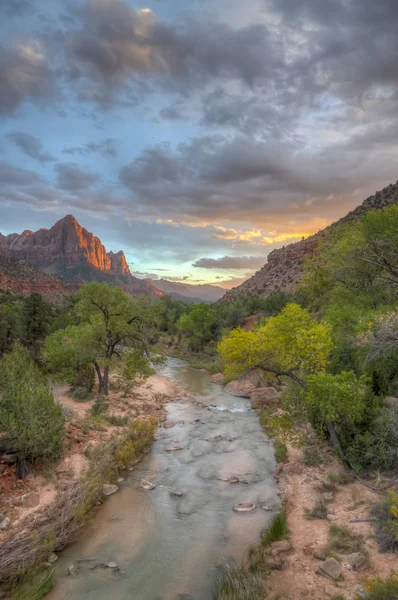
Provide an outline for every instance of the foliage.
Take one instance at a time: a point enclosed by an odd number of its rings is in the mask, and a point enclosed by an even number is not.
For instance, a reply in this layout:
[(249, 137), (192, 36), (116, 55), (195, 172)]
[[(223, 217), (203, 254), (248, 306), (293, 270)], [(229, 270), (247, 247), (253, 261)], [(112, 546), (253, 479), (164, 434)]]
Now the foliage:
[(376, 538), (381, 552), (398, 552), (398, 495), (394, 490), (390, 489), (380, 504), (373, 511), (378, 520), (376, 528)]
[(318, 427), (325, 426), (328, 422), (332, 422), (336, 424), (342, 423), (346, 426), (350, 426), (359, 422), (363, 415), (365, 408), (366, 387), (364, 381), (358, 380), (353, 372), (342, 372), (337, 375), (333, 375), (326, 373), (318, 373), (309, 376), (307, 380), (308, 389), (305, 398), (307, 408), (314, 422), (318, 423)]
[[(398, 574), (393, 574), (384, 580), (379, 577), (374, 577), (365, 581), (366, 600), (396, 600), (398, 597)], [(363, 596), (359, 594), (356, 597), (357, 600), (361, 600)]]
[[(148, 370), (148, 362), (143, 360), (138, 361), (138, 357), (150, 356), (147, 341), (153, 328), (158, 321), (161, 312), (157, 303), (150, 304), (143, 298), (133, 298), (124, 293), (120, 288), (110, 286), (105, 283), (89, 283), (82, 287), (77, 294), (73, 310), (79, 321), (79, 325), (71, 325), (55, 332), (46, 338), (43, 355), (49, 369), (67, 374), (92, 364), (97, 375), (100, 393), (108, 394), (109, 370), (114, 362), (123, 358), (123, 350), (127, 346), (135, 352), (131, 354), (127, 353), (128, 360), (127, 373), (138, 378), (140, 366), (144, 368), (143, 376)], [(131, 372), (135, 369), (135, 375)]]
[(155, 373), (150, 364), (150, 362), (145, 354), (143, 354), (141, 350), (137, 348), (132, 348), (125, 352), (122, 370), (123, 378), (128, 381), (133, 385), (137, 385)]
[(49, 571), (45, 571), (39, 569), (31, 573), (26, 576), (11, 593), (11, 597), (10, 600), (42, 600), (53, 588), (55, 584), (55, 569)]
[(275, 459), (278, 464), (285, 461), (287, 458), (287, 449), (286, 444), (279, 439), (278, 438), (274, 440), (274, 449)]
[(89, 399), (90, 393), (88, 389), (84, 387), (78, 387), (74, 389), (72, 393), (72, 397), (75, 401), (79, 402), (83, 402)]
[(216, 585), (216, 590), (214, 596), (214, 600), (263, 600), (264, 596), (264, 588), (261, 576), (251, 573), (246, 567), (239, 567), (232, 563), (226, 563), (223, 567), (217, 578)]
[(196, 305), (195, 305), (189, 314), (183, 314), (177, 322), (177, 329), (188, 336), (188, 342), (191, 349), (197, 351), (201, 350), (212, 338), (216, 325), (216, 312), (207, 304), (201, 303)]
[[(53, 395), (48, 386), (47, 382), (33, 362), (27, 350), (20, 345), (16, 345), (10, 354), (5, 356), (0, 363), (0, 429), (2, 433), (0, 445), (3, 451), (16, 453), (19, 463), (43, 461), (52, 461), (59, 457), (62, 449), (64, 433), (64, 419), (61, 406), (55, 402)], [(22, 471), (21, 475), (27, 474)]]
[(315, 321), (311, 316), (308, 311), (295, 304), (288, 304), (278, 316), (271, 317), (265, 325), (253, 331), (244, 331), (240, 329), (236, 329), (225, 335), (219, 344), (218, 350), (226, 365), (225, 373), (228, 378), (234, 378), (253, 368), (260, 368), (267, 372), (279, 375), (287, 375), (294, 378), (303, 372), (309, 373), (325, 369), (328, 355), (331, 349), (330, 328), (326, 325)]

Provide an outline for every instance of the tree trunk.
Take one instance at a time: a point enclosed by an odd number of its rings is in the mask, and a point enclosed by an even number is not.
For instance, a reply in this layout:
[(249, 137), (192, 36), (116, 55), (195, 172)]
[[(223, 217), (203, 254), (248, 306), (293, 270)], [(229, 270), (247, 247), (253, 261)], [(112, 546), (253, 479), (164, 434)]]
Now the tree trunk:
[(18, 457), (17, 456), (16, 465), (16, 474), (18, 478), (22, 479), (26, 479), (29, 473), (29, 468), (27, 463), (25, 459)]
[(340, 456), (343, 459), (344, 455), (342, 447), (337, 433), (333, 422), (328, 422), (327, 425), (328, 431), (333, 445), (336, 451)]
[(103, 386), (102, 384), (103, 389), (102, 393), (107, 396), (108, 395), (108, 391), (109, 373), (109, 368), (107, 365), (105, 368), (104, 366), (103, 381)]

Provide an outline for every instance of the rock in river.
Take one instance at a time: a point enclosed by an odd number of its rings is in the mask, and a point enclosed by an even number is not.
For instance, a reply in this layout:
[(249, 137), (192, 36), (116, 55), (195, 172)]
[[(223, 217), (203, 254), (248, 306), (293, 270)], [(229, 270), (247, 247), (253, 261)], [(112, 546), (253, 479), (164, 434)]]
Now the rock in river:
[(281, 401), (281, 394), (273, 387), (266, 387), (262, 388), (255, 389), (251, 392), (250, 397), (251, 409), (258, 409), (270, 406), (271, 405), (279, 404)]
[(103, 494), (106, 496), (112, 495), (113, 494), (119, 490), (118, 486), (114, 484), (103, 484), (102, 489)]
[(143, 489), (148, 490), (152, 490), (155, 488), (155, 484), (154, 484), (151, 482), (146, 480), (142, 480), (140, 485)]
[(182, 446), (178, 445), (173, 445), (175, 446), (168, 447), (167, 450), (169, 452), (182, 450), (183, 448)]
[(256, 505), (253, 503), (240, 503), (234, 506), (234, 511), (237, 512), (252, 512), (254, 509), (255, 511)]
[(231, 394), (238, 397), (245, 397), (249, 398), (251, 393), (256, 389), (253, 383), (247, 379), (243, 379), (241, 380), (234, 380), (230, 382), (225, 386), (225, 390)]

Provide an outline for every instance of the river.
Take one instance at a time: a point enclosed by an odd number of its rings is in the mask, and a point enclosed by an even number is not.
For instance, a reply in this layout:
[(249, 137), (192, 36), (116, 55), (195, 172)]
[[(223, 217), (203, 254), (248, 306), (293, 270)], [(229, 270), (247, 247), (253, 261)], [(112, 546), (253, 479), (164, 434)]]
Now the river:
[[(100, 507), (93, 520), (80, 534), (79, 540), (65, 550), (59, 560), (57, 585), (47, 598), (56, 600), (212, 600), (217, 569), (225, 558), (244, 559), (250, 546), (258, 543), (261, 531), (280, 507), (276, 484), (272, 474), (275, 464), (272, 444), (265, 436), (259, 424), (257, 412), (250, 410), (249, 400), (231, 396), (219, 386), (208, 381), (208, 373), (193, 368), (183, 361), (171, 358), (159, 370), (194, 395), (193, 399), (168, 404), (168, 419), (176, 424), (168, 430), (160, 427), (150, 454), (126, 477), (119, 490)], [(241, 502), (255, 502), (257, 509), (250, 513), (235, 513), (232, 507)], [(153, 490), (144, 490), (139, 484), (144, 479), (157, 484)], [(117, 563), (121, 570), (93, 566), (111, 561)], [(79, 564), (76, 575), (65, 575), (70, 564)], [(236, 476), (245, 482), (232, 483), (226, 480)], [(181, 445), (183, 450), (167, 451), (172, 445)], [(272, 511), (261, 510), (264, 505), (271, 507)], [(81, 561), (88, 558), (96, 560)]]

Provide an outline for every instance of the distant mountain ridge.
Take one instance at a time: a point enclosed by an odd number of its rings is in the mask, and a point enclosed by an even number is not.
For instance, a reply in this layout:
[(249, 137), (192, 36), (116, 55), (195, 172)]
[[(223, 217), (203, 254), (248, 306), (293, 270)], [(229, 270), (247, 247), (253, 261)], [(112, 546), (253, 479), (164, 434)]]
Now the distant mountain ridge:
[(39, 293), (45, 297), (49, 301), (56, 302), (66, 294), (75, 292), (77, 287), (72, 284), (66, 284), (62, 281), (51, 276), (37, 269), (25, 261), (11, 259), (0, 257), (0, 292), (8, 292), (14, 294), (26, 294)]
[(225, 289), (209, 284), (199, 284), (197, 285), (180, 282), (172, 282), (165, 279), (155, 280), (149, 279), (147, 281), (154, 285), (165, 293), (172, 296), (176, 299), (195, 303), (202, 302), (206, 302), (210, 303), (217, 302), (225, 293)]
[(122, 288), (128, 293), (135, 295), (142, 294), (152, 296), (162, 296), (163, 292), (144, 280), (140, 280), (132, 275), (123, 252), (107, 252), (101, 240), (81, 226), (72, 215), (68, 215), (55, 223), (50, 229), (41, 229), (35, 232), (27, 230), (20, 234), (14, 233), (7, 236), (0, 234), (0, 257), (15, 260), (23, 260), (50, 275), (65, 282), (80, 285), (89, 281), (103, 281)]
[(268, 255), (266, 264), (253, 276), (240, 285), (226, 292), (221, 301), (227, 301), (243, 296), (251, 295), (265, 297), (278, 292), (293, 293), (296, 289), (297, 283), (301, 275), (303, 262), (314, 252), (321, 238), (325, 236), (339, 224), (354, 221), (358, 219), (367, 212), (373, 209), (379, 209), (398, 203), (398, 181), (364, 200), (364, 202), (344, 217), (317, 233), (303, 240), (273, 251)]

